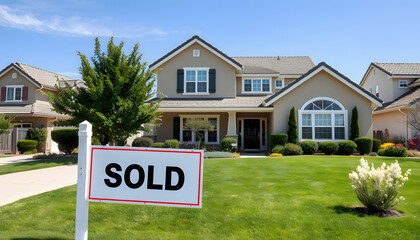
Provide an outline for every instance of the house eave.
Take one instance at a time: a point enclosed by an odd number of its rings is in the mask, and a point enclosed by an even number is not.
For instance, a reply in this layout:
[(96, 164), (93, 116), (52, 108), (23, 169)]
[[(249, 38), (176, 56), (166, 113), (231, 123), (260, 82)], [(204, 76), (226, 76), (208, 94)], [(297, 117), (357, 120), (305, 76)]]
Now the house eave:
[(274, 108), (272, 107), (246, 107), (242, 108), (228, 107), (207, 108), (202, 108), (192, 107), (194, 108), (188, 107), (179, 107), (177, 108), (160, 108), (156, 111), (161, 112), (273, 112)]

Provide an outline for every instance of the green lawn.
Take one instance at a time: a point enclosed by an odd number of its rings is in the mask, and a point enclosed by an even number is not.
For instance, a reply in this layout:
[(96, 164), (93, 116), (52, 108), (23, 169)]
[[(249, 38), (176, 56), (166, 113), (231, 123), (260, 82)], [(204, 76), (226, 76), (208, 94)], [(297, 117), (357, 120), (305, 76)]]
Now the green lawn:
[[(358, 214), (348, 209), (348, 207), (360, 204), (351, 188), (348, 173), (358, 165), (360, 157), (314, 156), (298, 156), (294, 157), (249, 159), (205, 159), (204, 171), (203, 209), (196, 209), (101, 203), (89, 203), (89, 239), (420, 239), (420, 159), (400, 159), (400, 165), (403, 171), (412, 168), (412, 175), (403, 190), (403, 195), (407, 200), (397, 209), (405, 213), (403, 218), (380, 218)], [(0, 238), (13, 239), (39, 238), (44, 239), (72, 239), (74, 232), (76, 185), (15, 202), (0, 208)], [(384, 162), (391, 163), (393, 158), (379, 158), (367, 158), (377, 164)]]
[(0, 158), (12, 157), (10, 155), (0, 155)]
[(17, 163), (12, 164), (0, 165), (0, 175), (12, 173), (25, 171), (39, 169), (43, 168), (56, 167), (56, 166), (73, 164), (77, 163), (77, 158), (62, 158), (58, 159), (46, 159), (27, 162)]

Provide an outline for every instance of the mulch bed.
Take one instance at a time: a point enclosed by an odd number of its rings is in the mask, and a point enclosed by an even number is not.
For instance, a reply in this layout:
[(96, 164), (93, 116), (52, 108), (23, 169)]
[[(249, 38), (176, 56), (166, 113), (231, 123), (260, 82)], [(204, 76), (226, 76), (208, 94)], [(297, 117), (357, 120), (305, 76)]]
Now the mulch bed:
[(366, 214), (371, 216), (384, 217), (402, 217), (402, 213), (396, 210), (389, 210), (378, 212), (374, 211), (370, 211), (369, 209), (364, 206), (355, 206), (350, 208), (359, 213)]

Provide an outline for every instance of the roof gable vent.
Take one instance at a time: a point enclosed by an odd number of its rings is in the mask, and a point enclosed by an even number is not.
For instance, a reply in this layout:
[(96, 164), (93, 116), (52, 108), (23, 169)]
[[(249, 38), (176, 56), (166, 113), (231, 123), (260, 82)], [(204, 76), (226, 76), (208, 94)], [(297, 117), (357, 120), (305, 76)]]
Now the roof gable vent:
[(17, 78), (17, 73), (12, 73), (12, 78), (15, 79)]

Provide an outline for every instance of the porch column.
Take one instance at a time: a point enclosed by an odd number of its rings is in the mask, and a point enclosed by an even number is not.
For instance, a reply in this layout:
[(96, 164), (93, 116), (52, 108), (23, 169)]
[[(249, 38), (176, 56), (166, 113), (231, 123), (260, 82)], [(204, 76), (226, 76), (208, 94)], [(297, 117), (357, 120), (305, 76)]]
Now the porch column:
[(228, 124), (227, 133), (226, 137), (231, 137), (237, 139), (238, 136), (236, 130), (236, 112), (228, 112), (229, 115), (228, 120)]

